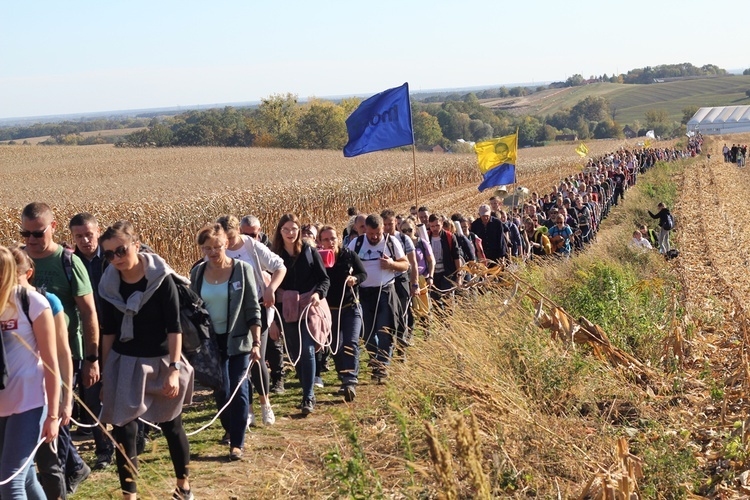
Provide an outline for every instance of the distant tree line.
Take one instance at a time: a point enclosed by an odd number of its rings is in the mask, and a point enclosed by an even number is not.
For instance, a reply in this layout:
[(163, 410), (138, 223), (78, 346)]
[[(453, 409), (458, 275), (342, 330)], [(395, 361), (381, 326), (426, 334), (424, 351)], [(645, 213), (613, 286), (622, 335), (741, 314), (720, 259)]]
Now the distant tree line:
[(0, 128), (0, 141), (5, 141), (44, 136), (48, 135), (55, 138), (61, 138), (65, 136), (79, 134), (83, 132), (88, 132), (105, 130), (134, 128), (147, 126), (150, 121), (146, 118), (123, 118), (121, 119), (103, 119), (72, 121), (65, 121), (57, 123), (41, 123), (25, 126), (18, 126), (4, 127)]

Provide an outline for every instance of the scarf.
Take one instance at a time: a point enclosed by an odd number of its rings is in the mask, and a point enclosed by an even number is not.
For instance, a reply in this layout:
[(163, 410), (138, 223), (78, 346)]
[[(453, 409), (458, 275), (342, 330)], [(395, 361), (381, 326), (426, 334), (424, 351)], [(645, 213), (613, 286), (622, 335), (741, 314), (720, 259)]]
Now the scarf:
[(112, 265), (108, 266), (102, 276), (99, 286), (99, 292), (100, 298), (110, 303), (124, 314), (120, 330), (120, 342), (127, 342), (133, 339), (133, 318), (144, 304), (149, 300), (169, 275), (174, 275), (177, 280), (185, 281), (158, 255), (144, 252), (138, 254), (145, 259), (145, 277), (147, 281), (146, 291), (137, 291), (131, 294), (126, 302), (120, 293), (121, 278), (118, 270)]

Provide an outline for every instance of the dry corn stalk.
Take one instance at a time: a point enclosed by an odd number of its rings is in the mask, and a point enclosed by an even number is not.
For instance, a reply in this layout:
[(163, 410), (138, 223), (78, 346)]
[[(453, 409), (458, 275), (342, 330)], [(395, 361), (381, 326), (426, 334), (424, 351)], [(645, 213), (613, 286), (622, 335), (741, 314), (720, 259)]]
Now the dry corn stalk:
[(584, 488), (578, 500), (637, 500), (641, 497), (638, 493), (638, 480), (643, 478), (642, 465), (642, 459), (630, 453), (626, 438), (622, 437), (618, 439), (616, 447), (617, 461), (609, 470), (602, 469), (594, 475)]

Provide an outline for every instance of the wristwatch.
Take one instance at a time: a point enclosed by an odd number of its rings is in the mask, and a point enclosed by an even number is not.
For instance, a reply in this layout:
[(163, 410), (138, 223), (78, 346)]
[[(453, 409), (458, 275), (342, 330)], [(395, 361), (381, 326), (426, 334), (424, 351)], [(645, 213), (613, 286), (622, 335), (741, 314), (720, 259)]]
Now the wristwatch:
[(252, 346), (253, 347), (259, 347), (261, 346), (261, 342), (259, 341), (253, 341)]
[(92, 363), (95, 362), (97, 362), (99, 359), (100, 358), (96, 355), (90, 355), (85, 357), (85, 360)]
[(184, 365), (182, 362), (178, 361), (179, 362), (173, 362), (169, 364), (169, 368), (173, 368), (177, 371), (178, 371), (182, 369)]

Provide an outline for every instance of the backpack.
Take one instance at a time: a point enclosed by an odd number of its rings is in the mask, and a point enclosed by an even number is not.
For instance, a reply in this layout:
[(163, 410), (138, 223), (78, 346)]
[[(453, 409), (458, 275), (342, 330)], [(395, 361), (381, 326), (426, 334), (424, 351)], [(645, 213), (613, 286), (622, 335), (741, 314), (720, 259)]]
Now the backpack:
[(672, 230), (675, 226), (675, 221), (673, 216), (671, 213), (667, 213), (667, 218), (663, 227), (663, 229), (667, 230), (668, 231)]
[(199, 351), (203, 345), (204, 341), (210, 339), (213, 333), (213, 329), (209, 314), (201, 297), (195, 292), (181, 279), (172, 274), (171, 277), (177, 289), (179, 301), (180, 321), (182, 332), (182, 349), (187, 357)]

